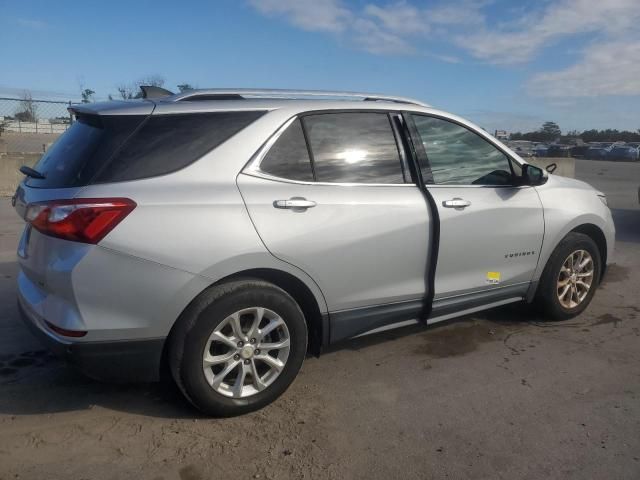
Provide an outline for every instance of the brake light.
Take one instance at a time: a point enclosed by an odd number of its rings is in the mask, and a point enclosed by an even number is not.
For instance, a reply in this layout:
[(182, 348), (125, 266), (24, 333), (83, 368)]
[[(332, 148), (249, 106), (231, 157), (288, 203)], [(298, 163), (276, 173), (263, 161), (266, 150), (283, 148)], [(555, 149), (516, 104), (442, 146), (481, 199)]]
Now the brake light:
[(57, 333), (64, 336), (78, 338), (86, 336), (87, 331), (71, 330), (64, 329), (53, 324), (45, 320), (45, 324), (46, 324), (48, 328)]
[(33, 203), (27, 206), (25, 218), (34, 228), (43, 234), (67, 240), (93, 244), (97, 244), (101, 240), (136, 207), (136, 203), (129, 199), (123, 198), (87, 198)]

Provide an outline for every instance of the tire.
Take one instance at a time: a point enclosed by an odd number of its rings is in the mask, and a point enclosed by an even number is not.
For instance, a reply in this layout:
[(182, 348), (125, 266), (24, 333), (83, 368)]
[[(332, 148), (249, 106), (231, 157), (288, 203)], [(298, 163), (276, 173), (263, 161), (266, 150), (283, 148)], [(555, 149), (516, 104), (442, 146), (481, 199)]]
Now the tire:
[[(247, 279), (231, 282), (208, 289), (189, 305), (178, 321), (169, 339), (169, 364), (173, 378), (185, 397), (197, 408), (206, 414), (218, 417), (227, 417), (243, 414), (262, 408), (277, 399), (291, 384), (299, 372), (307, 350), (307, 328), (303, 313), (292, 297), (279, 287), (261, 280)], [(278, 325), (260, 341), (261, 333), (252, 335), (256, 340), (253, 344), (248, 336), (255, 320), (260, 317), (258, 332), (267, 332), (274, 325)], [(237, 312), (241, 324), (243, 348), (238, 348), (234, 317)], [(227, 362), (204, 366), (205, 349), (209, 353), (208, 360), (224, 358), (233, 355)], [(286, 345), (288, 336), (288, 346), (275, 350), (259, 351), (259, 345)], [(216, 388), (218, 376), (235, 363), (237, 364)], [(211, 338), (217, 328), (218, 334), (227, 339), (222, 342)], [(278, 355), (276, 361), (263, 362), (266, 355)], [(240, 382), (240, 372), (244, 367), (247, 373)], [(285, 363), (280, 369), (270, 364)], [(239, 396), (237, 388), (243, 391)]]
[[(575, 232), (571, 232), (560, 242), (550, 257), (541, 276), (534, 303), (539, 309), (553, 320), (565, 320), (577, 316), (585, 310), (591, 301), (599, 283), (602, 269), (600, 252), (595, 242), (589, 236)], [(568, 283), (572, 283), (571, 276), (567, 274), (566, 269), (560, 272), (571, 253), (582, 251), (588, 252), (592, 260), (593, 271), (590, 286), (583, 299), (573, 306), (567, 305), (567, 296), (561, 301), (560, 296), (565, 287), (560, 287), (560, 281), (564, 281), (568, 277)], [(581, 273), (576, 269), (577, 275)], [(570, 291), (568, 295), (573, 295)], [(579, 286), (576, 288), (584, 288)]]

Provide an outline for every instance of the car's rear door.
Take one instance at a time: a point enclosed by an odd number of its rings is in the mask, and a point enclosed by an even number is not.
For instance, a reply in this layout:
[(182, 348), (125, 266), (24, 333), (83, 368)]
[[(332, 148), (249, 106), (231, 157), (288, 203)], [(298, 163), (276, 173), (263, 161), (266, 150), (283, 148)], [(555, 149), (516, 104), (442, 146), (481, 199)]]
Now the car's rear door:
[(330, 311), (331, 341), (349, 337), (389, 324), (421, 317), (427, 295), (428, 261), (430, 254), (431, 217), (424, 196), (409, 176), (403, 149), (398, 147), (396, 131), (390, 113), (382, 111), (343, 111), (306, 114), (285, 124), (250, 166), (238, 178), (238, 184), (257, 230), (269, 250), (273, 255), (302, 269), (316, 281), (324, 294)]
[(450, 118), (414, 113), (405, 114), (428, 193), (432, 198), (439, 217), (439, 236), (437, 262), (435, 273), (432, 318), (482, 306), (491, 303), (504, 303), (518, 299), (525, 295), (537, 264), (544, 233), (543, 209), (535, 188), (528, 186), (516, 186), (519, 165), (480, 132)]

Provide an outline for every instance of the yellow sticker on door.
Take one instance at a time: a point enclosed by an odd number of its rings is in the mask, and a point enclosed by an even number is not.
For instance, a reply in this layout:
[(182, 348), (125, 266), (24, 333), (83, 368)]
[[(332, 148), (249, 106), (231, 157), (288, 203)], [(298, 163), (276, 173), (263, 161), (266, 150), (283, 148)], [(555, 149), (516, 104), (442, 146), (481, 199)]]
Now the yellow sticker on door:
[(489, 284), (499, 284), (500, 282), (501, 277), (501, 273), (499, 272), (487, 272), (486, 278), (486, 282)]

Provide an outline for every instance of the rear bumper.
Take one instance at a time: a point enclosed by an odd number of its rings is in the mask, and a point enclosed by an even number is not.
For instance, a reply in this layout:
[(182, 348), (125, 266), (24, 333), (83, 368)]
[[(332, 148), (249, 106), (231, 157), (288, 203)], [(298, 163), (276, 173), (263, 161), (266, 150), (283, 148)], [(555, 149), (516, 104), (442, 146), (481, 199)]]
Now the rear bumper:
[(40, 339), (49, 349), (72, 364), (87, 376), (100, 380), (120, 382), (150, 382), (159, 380), (162, 353), (165, 339), (157, 339), (126, 341), (94, 342), (72, 342), (61, 338), (46, 329), (42, 322), (19, 297), (18, 302), (19, 311), (24, 322), (34, 335)]

